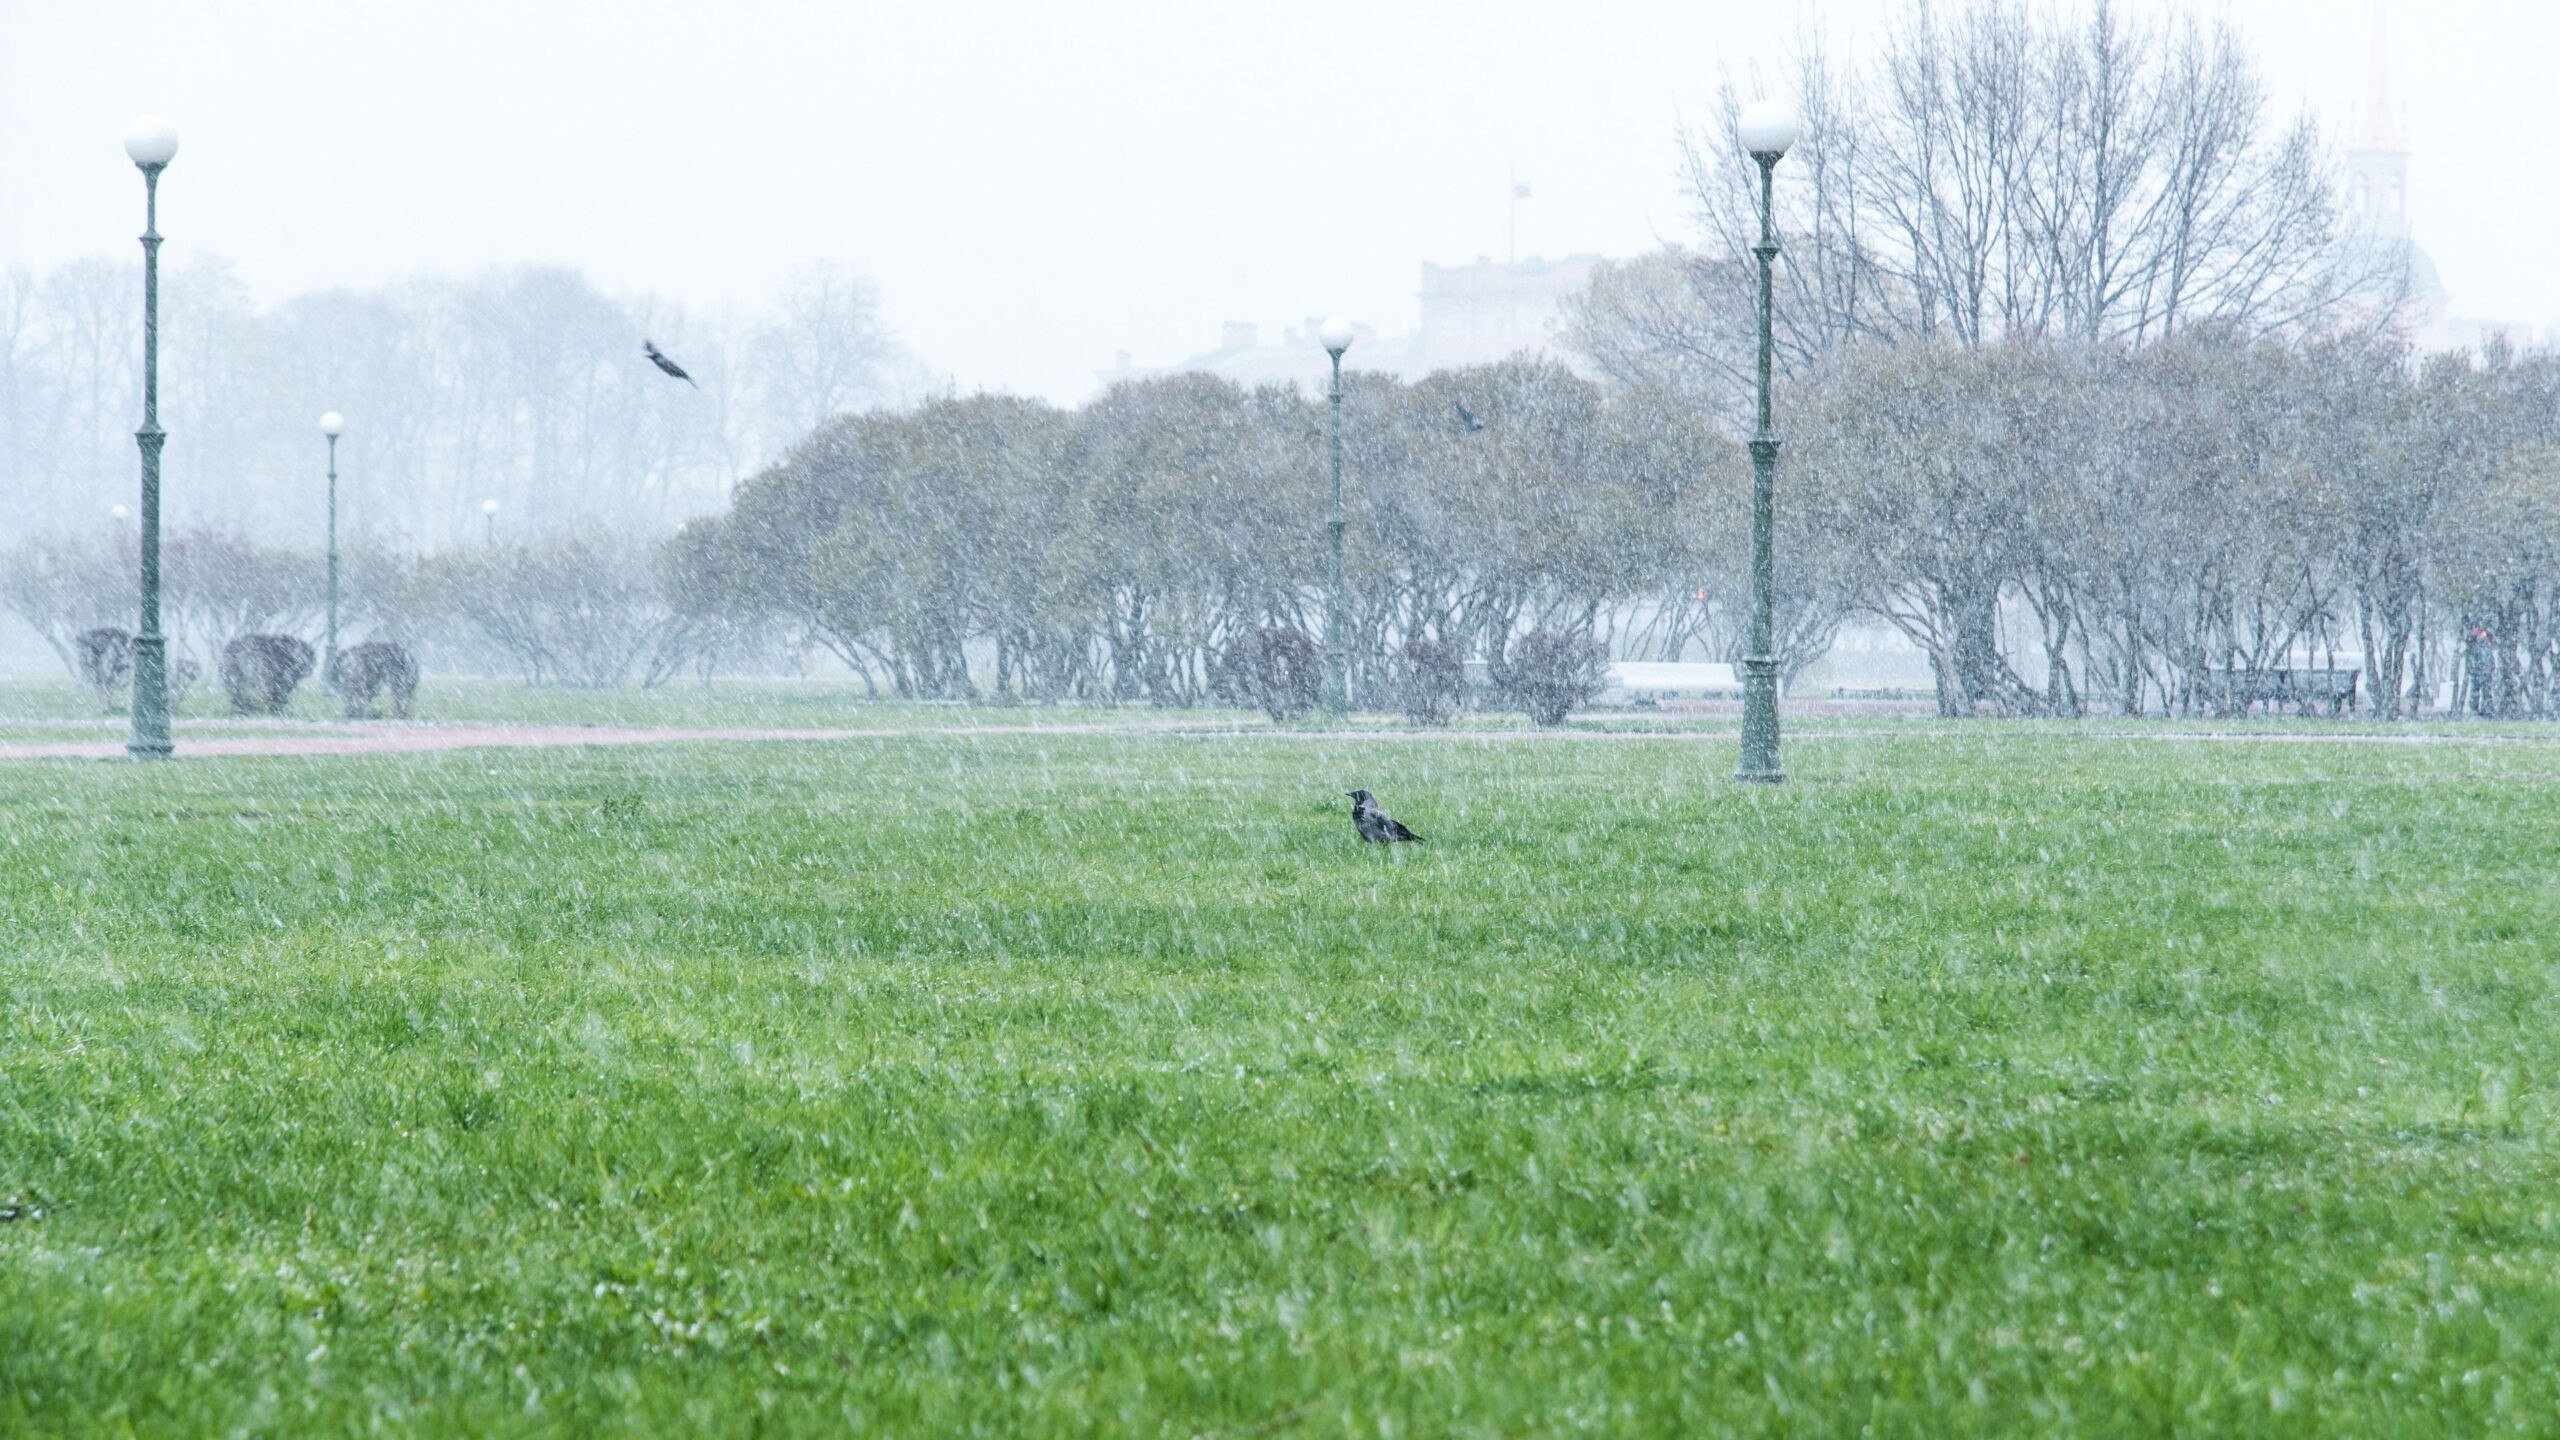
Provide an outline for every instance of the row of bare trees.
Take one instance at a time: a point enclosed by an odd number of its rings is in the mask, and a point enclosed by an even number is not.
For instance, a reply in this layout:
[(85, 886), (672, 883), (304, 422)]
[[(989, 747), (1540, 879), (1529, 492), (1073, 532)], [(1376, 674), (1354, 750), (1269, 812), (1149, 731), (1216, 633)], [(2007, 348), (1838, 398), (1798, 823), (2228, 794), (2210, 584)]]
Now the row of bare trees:
[(2504, 350), (2411, 363), (2399, 348), (2375, 342), (2253, 343), (2202, 329), (2151, 347), (2030, 341), (1969, 349), (1908, 344), (1847, 353), (1805, 387), (1787, 498), (1821, 539), (1807, 559), (1839, 582), (1838, 603), (1892, 623), (1930, 658), (1945, 713), (2187, 712), (2245, 707), (2277, 669), (2355, 667), (2369, 705), (2392, 716), (2454, 674), (2453, 634), (2483, 631), (2496, 642), (2485, 683), (2498, 713), (2555, 714), (2551, 675), (2560, 658), (2560, 357)]
[[(363, 543), (342, 551), (341, 646), (385, 639), (443, 669), (515, 674), (532, 684), (595, 688), (659, 684), (683, 672), (762, 658), (751, 638), (676, 605), (675, 551), (657, 541), (587, 531), (534, 542), (465, 546), (421, 557)], [(169, 536), (163, 556), (163, 620), (175, 660), (209, 676), (230, 643), (245, 635), (288, 635), (318, 644), (326, 617), (325, 557), (317, 551), (258, 544), (231, 532), (192, 530)], [(37, 633), (74, 677), (82, 676), (82, 637), (133, 627), (138, 583), (136, 550), (129, 534), (99, 530), (83, 536), (30, 539), (0, 554), (0, 606)]]
[(2131, 13), (2111, 1), (1909, 0), (1869, 48), (1850, 54), (1809, 30), (1786, 74), (1727, 83), (1720, 116), (1684, 146), (1698, 242), (1601, 269), (1573, 316), (1572, 340), (1607, 381), (1680, 395), (1731, 428), (1744, 413), (1758, 317), (1748, 250), (1760, 227), (1754, 172), (1731, 135), (1743, 91), (1769, 82), (1800, 97), (1806, 138), (1781, 166), (1775, 213), (1785, 252), (1775, 318), (1794, 459), (1779, 512), (1799, 533), (1780, 553), (1828, 603), (1890, 623), (1929, 656), (1943, 710), (2048, 713), (2248, 705), (2276, 669), (2360, 667), (2366, 702), (2390, 715), (2452, 675), (2491, 709), (2548, 714), (2551, 620), (2540, 548), (2551, 534), (2552, 361), (2508, 352), (2417, 360), (2393, 338), (2406, 318), (2413, 253), (2404, 238), (2348, 233), (2330, 148), (2314, 123), (2275, 116), (2256, 64), (2227, 17)]
[[(176, 659), (195, 659), (206, 674), (228, 641), (243, 634), (317, 628), (325, 605), (325, 557), (259, 543), (232, 532), (183, 529), (165, 538), (162, 557), (162, 621)], [(139, 565), (131, 533), (94, 527), (72, 535), (28, 539), (0, 554), (0, 606), (23, 621), (73, 674), (78, 674), (78, 637), (97, 629), (129, 629), (135, 624)], [(350, 625), (373, 625), (372, 600), (383, 592), (375, 573), (386, 559), (370, 549), (346, 555)]]
[[(2485, 713), (2553, 715), (2560, 701), (2560, 357), (2506, 351), (2424, 361), (2373, 340), (2256, 341), (2204, 326), (2151, 346), (2057, 340), (1854, 347), (1785, 392), (1791, 437), (1778, 505), (1782, 658), (1791, 674), (1819, 659), (1845, 616), (1889, 623), (1927, 656), (1945, 714), (2190, 713), (2248, 705), (2277, 670), (2354, 668), (2366, 703), (2388, 716), (2456, 678)], [(361, 545), (348, 554), (344, 635), (399, 639), (442, 665), (511, 669), (533, 683), (606, 686), (829, 648), (886, 694), (1191, 705), (1212, 697), (1234, 640), (1274, 629), (1323, 634), (1324, 410), (1300, 394), (1191, 376), (1124, 384), (1078, 412), (989, 395), (840, 419), (740, 489), (734, 509), (659, 544), (587, 534), (536, 544), (465, 546), (420, 559)], [(1349, 660), (1360, 703), (1393, 704), (1417, 662), (1484, 661), (1498, 685), (1530, 633), (1586, 638), (1621, 656), (1732, 657), (1742, 608), (1745, 466), (1694, 407), (1657, 390), (1603, 390), (1556, 366), (1518, 362), (1401, 382), (1355, 374), (1345, 403)], [(318, 554), (184, 531), (168, 547), (167, 610), (180, 655), (214, 656), (232, 635), (316, 630), (323, 572)], [(128, 538), (25, 543), (0, 558), (0, 596), (71, 664), (79, 633), (128, 621), (135, 579)]]
[[(1324, 406), (1288, 388), (1248, 389), (1198, 375), (1122, 384), (1076, 412), (1010, 397), (978, 396), (838, 420), (739, 490), (729, 514), (689, 526), (675, 544), (689, 602), (731, 626), (775, 628), (829, 649), (882, 690), (917, 697), (997, 696), (1189, 705), (1210, 697), (1217, 659), (1235, 637), (1275, 626), (1322, 636), (1327, 485)], [(1396, 683), (1395, 653), (1414, 640), (1484, 660), (1501, 681), (1512, 637), (1538, 631), (1597, 636), (1625, 654), (1731, 653), (1742, 564), (1731, 522), (1744, 494), (1735, 448), (1677, 399), (1635, 387), (1608, 393), (1556, 364), (1523, 361), (1436, 374), (1410, 385), (1376, 374), (1348, 376), (1345, 419), (1349, 663), (1355, 699), (1383, 705)], [(1808, 597), (1789, 607), (1809, 659), (1838, 617)]]

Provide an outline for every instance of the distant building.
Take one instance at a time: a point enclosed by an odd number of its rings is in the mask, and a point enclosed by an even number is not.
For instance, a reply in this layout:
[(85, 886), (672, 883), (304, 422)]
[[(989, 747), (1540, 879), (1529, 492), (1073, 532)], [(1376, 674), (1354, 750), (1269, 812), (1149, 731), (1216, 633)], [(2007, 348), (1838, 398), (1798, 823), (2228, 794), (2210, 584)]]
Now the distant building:
[[(1420, 272), (1420, 325), (1410, 336), (1380, 336), (1372, 327), (1358, 324), (1345, 366), (1415, 379), (1433, 371), (1502, 360), (1521, 353), (1561, 355), (1559, 332), (1568, 302), (1585, 288), (1601, 257), (1582, 253), (1553, 261), (1534, 256), (1511, 264), (1480, 258), (1473, 265), (1443, 266), (1424, 262)], [(1272, 383), (1299, 384), (1321, 391), (1329, 375), (1329, 360), (1314, 336), (1322, 318), (1309, 316), (1298, 326), (1284, 328), (1276, 340), (1265, 341), (1255, 321), (1226, 321), (1218, 347), (1169, 366), (1139, 367), (1127, 351), (1118, 352), (1113, 366), (1096, 374), (1102, 385), (1167, 373), (1206, 372), (1249, 386)]]
[(1513, 263), (1497, 263), (1481, 257), (1473, 265), (1447, 266), (1426, 263), (1421, 266), (1419, 347), (1424, 372), (1499, 361), (1520, 353), (1553, 353), (1560, 349), (1558, 334), (1569, 302), (1585, 290), (1602, 257), (1586, 252), (1550, 262), (1535, 256)]
[(2354, 128), (2354, 143), (2346, 153), (2347, 197), (2344, 248), (2351, 263), (2365, 263), (2378, 272), (2398, 278), (2409, 312), (2410, 336), (2422, 350), (2474, 349), (2500, 334), (2522, 346), (2533, 338), (2537, 327), (2521, 322), (2460, 317), (2450, 314), (2451, 297), (2432, 258), (2416, 240), (2407, 192), (2412, 151), (2406, 140), (2402, 112), (2392, 99), (2389, 80), (2389, 17), (2387, 0), (2377, 0), (2365, 98)]
[[(1182, 373), (1208, 373), (1250, 388), (1268, 384), (1301, 385), (1320, 392), (1329, 381), (1330, 360), (1316, 337), (1323, 317), (1307, 317), (1300, 326), (1285, 327), (1276, 340), (1264, 341), (1257, 322), (1228, 320), (1222, 326), (1219, 346), (1169, 366), (1137, 366), (1128, 350), (1118, 352), (1112, 367), (1096, 373), (1103, 387), (1127, 380)], [(1418, 373), (1414, 363), (1415, 337), (1381, 338), (1372, 326), (1354, 323), (1354, 341), (1346, 357), (1346, 367), (1402, 374)]]

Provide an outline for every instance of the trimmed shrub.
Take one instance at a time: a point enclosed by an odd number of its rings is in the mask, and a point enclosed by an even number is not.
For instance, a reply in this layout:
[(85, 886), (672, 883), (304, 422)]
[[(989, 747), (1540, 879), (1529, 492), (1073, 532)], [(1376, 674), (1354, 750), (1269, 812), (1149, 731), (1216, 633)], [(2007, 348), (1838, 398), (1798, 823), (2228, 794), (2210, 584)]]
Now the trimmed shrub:
[(342, 699), (347, 719), (373, 718), (377, 700), (387, 693), (394, 715), (403, 720), (409, 718), (420, 667), (406, 649), (392, 642), (374, 641), (352, 647), (339, 653), (329, 680)]
[(1446, 724), (1464, 700), (1465, 666), (1457, 651), (1446, 645), (1426, 638), (1407, 640), (1395, 653), (1393, 676), (1398, 705), (1409, 722), (1420, 727)]
[(250, 634), (232, 639), (223, 650), (220, 676), (235, 715), (279, 714), (289, 702), (294, 690), (312, 671), (315, 662), (312, 646), (296, 637), (268, 634)]
[(135, 649), (132, 636), (124, 630), (113, 627), (99, 627), (81, 633), (74, 640), (76, 666), (80, 677), (97, 695), (102, 711), (111, 712), (115, 709), (117, 694), (132, 682)]
[(1510, 699), (1540, 726), (1558, 726), (1570, 712), (1596, 697), (1606, 685), (1607, 649), (1591, 636), (1541, 630), (1521, 636), (1512, 644), (1506, 690)]
[(1268, 627), (1243, 633), (1230, 642), (1221, 658), (1217, 687), (1220, 698), (1231, 704), (1263, 710), (1276, 723), (1286, 723), (1313, 710), (1322, 696), (1323, 660), (1321, 649), (1302, 633), (1289, 627)]

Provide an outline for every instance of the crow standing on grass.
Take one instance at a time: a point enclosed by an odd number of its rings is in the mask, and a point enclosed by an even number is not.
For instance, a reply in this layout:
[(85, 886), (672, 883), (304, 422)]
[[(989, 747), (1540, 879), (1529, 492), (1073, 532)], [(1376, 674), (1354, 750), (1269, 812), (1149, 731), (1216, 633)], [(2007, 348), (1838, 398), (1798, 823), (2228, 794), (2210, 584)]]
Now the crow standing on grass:
[(698, 385), (687, 372), (674, 362), (655, 346), (653, 341), (644, 338), (644, 353), (659, 369), (669, 376), (682, 380), (698, 389)]
[(1379, 843), (1418, 842), (1421, 838), (1405, 826), (1374, 806), (1371, 792), (1361, 789), (1347, 793), (1354, 802), (1352, 815), (1358, 835), (1363, 842)]

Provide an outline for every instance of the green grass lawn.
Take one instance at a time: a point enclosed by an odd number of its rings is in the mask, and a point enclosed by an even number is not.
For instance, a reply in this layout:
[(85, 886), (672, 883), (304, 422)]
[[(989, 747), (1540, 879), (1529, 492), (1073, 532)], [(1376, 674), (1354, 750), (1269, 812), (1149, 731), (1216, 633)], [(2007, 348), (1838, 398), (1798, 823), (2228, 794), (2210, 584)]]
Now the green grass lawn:
[[(1800, 739), (1782, 792), (1734, 787), (1730, 741), (996, 735), (335, 759), (0, 765), (0, 1202), (0, 1434), (1799, 1435), (2548, 1434), (2560, 1420), (2560, 845), (2560, 744), (2329, 746), (2118, 740), (1989, 726), (1910, 739)], [(1354, 844), (1340, 792), (1364, 783), (1431, 842), (1392, 854)]]

